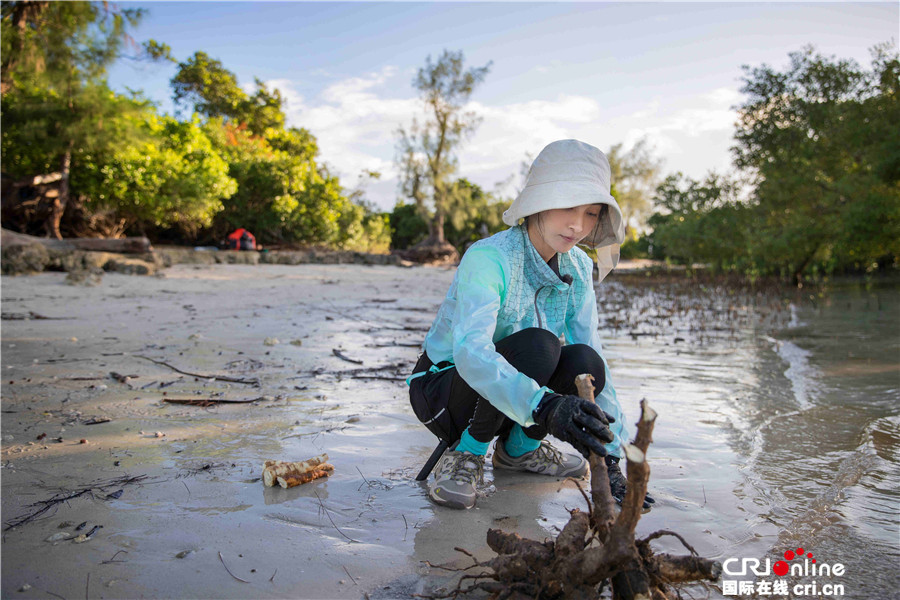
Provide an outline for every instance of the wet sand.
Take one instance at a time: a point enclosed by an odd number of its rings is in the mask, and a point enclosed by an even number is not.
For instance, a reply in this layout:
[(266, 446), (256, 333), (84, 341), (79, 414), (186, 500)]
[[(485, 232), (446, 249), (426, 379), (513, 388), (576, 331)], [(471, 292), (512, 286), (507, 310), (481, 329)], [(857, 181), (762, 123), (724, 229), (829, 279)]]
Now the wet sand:
[[(2, 279), (2, 555), (3, 598), (364, 598), (401, 598), (453, 588), (454, 578), (426, 564), (468, 566), (472, 561), (453, 549), (459, 546), (487, 559), (486, 530), (496, 526), (538, 539), (554, 535), (584, 499), (571, 483), (538, 476), (485, 473), (488, 485), (473, 511), (434, 508), (414, 478), (436, 441), (413, 416), (403, 381), (455, 271), (445, 268), (344, 265), (178, 265), (153, 278), (106, 274), (97, 286), (67, 285), (63, 272)], [(651, 490), (659, 502), (639, 523), (639, 537), (659, 529), (676, 529), (705, 557), (761, 556), (777, 543), (781, 530), (767, 514), (771, 490), (746, 470), (760, 452), (736, 425), (743, 422), (741, 395), (754, 394), (761, 382), (736, 365), (764, 363), (783, 379), (786, 363), (760, 333), (786, 325), (791, 316), (784, 303), (763, 297), (753, 306), (727, 297), (696, 306), (669, 297), (662, 312), (659, 294), (638, 293), (614, 276), (601, 286), (601, 322), (614, 381), (632, 423), (645, 396), (660, 414), (651, 453)], [(301, 460), (327, 452), (335, 475), (291, 489), (265, 488), (259, 478), (264, 459)], [(256, 399), (253, 403), (192, 406), (167, 403), (165, 399)], [(45, 541), (57, 533), (83, 534), (101, 525), (87, 542)], [(35, 512), (51, 499), (49, 510), (14, 527), (8, 525)], [(656, 549), (681, 553), (678, 542), (662, 539)], [(259, 381), (259, 385), (222, 381), (215, 375)], [(696, 592), (721, 597), (717, 585)], [(88, 425), (99, 416), (111, 421)]]

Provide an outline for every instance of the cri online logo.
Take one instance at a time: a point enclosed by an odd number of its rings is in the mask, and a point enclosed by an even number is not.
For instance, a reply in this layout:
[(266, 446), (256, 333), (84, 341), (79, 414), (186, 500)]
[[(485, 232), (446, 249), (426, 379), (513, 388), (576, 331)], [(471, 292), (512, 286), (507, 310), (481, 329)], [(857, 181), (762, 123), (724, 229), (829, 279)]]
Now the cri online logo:
[[(784, 560), (779, 560), (772, 566), (771, 559), (766, 558), (764, 563), (758, 559), (752, 558), (730, 558), (723, 562), (724, 574), (732, 576), (742, 576), (751, 572), (758, 576), (764, 576), (773, 573), (780, 577), (790, 574), (792, 576), (843, 576), (845, 572), (845, 566), (839, 562), (832, 565), (825, 563), (817, 564), (812, 552), (807, 552), (801, 546), (793, 550), (784, 551)], [(803, 563), (799, 562), (800, 557), (804, 558)], [(796, 563), (788, 563), (797, 559)]]

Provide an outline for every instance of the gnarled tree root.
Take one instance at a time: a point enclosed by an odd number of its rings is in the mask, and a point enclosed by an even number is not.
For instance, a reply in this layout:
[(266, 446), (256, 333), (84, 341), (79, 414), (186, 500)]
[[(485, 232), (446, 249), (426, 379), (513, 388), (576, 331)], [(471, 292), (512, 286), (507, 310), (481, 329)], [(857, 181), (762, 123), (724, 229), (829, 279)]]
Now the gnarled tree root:
[[(498, 556), (475, 565), (484, 569), (480, 574), (463, 576), (456, 589), (443, 598), (455, 597), (478, 590), (492, 594), (492, 598), (505, 599), (527, 598), (585, 600), (598, 598), (606, 581), (610, 581), (614, 599), (631, 600), (643, 599), (664, 600), (679, 597), (672, 585), (705, 580), (716, 581), (721, 573), (721, 565), (715, 561), (699, 557), (692, 547), (677, 533), (666, 531), (657, 532), (642, 540), (635, 540), (634, 531), (641, 514), (650, 471), (645, 459), (657, 414), (643, 400), (634, 443), (626, 446), (628, 489), (617, 516), (609, 487), (605, 461), (599, 456), (591, 456), (591, 491), (588, 512), (572, 509), (568, 522), (554, 541), (539, 542), (497, 529), (487, 531), (487, 544)], [(691, 554), (680, 556), (653, 552), (649, 542), (663, 535), (672, 535), (681, 540)], [(591, 375), (581, 375), (577, 380), (580, 396), (594, 400)]]

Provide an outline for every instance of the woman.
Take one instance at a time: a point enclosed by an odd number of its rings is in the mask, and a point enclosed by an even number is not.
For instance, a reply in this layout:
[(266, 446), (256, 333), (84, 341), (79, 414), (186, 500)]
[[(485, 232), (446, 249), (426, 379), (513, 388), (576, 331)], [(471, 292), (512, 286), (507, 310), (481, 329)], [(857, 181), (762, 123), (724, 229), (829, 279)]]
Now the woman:
[[(596, 248), (601, 280), (616, 265), (624, 231), (621, 212), (610, 192), (610, 171), (607, 157), (597, 148), (575, 140), (561, 140), (546, 146), (532, 164), (525, 187), (502, 218), (511, 228), (474, 244), (464, 255), (446, 297), (423, 344), (423, 352), (409, 380), (411, 402), (418, 417), (441, 439), (455, 444), (442, 455), (428, 495), (437, 504), (455, 508), (470, 508), (475, 505), (476, 485), (482, 479), (484, 459), (491, 440), (498, 438), (492, 458), (494, 468), (531, 472), (560, 477), (582, 477), (586, 472), (589, 451), (606, 457), (613, 496), (622, 501), (626, 483), (618, 464), (625, 432), (622, 413), (602, 353), (592, 275), (593, 262), (576, 244), (583, 243)], [(573, 378), (582, 373), (592, 373), (598, 393), (595, 404), (578, 397)], [(564, 455), (544, 439), (548, 433), (573, 445), (581, 455)]]

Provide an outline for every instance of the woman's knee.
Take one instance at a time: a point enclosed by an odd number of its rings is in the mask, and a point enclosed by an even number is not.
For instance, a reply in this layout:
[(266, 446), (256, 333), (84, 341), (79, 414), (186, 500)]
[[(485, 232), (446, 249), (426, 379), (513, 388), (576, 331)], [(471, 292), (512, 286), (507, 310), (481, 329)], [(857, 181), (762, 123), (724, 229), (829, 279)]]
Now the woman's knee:
[(596, 350), (587, 344), (574, 344), (564, 347), (562, 359), (566, 361), (566, 363), (583, 369), (596, 377), (605, 375), (605, 365), (603, 360)]
[(562, 348), (558, 337), (547, 330), (536, 328), (528, 328), (515, 333), (497, 342), (496, 349), (510, 364), (520, 372), (529, 376), (540, 384), (544, 386), (558, 365)]
[(581, 374), (587, 373), (593, 376), (594, 380), (593, 384), (597, 393), (601, 391), (605, 385), (605, 377), (606, 371), (605, 364), (601, 356), (591, 346), (584, 344), (573, 344), (562, 347), (558, 368), (553, 377), (555, 384), (566, 388), (566, 392), (552, 388), (561, 393), (574, 393), (569, 390), (574, 388), (574, 377)]

